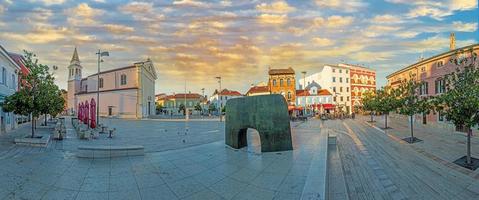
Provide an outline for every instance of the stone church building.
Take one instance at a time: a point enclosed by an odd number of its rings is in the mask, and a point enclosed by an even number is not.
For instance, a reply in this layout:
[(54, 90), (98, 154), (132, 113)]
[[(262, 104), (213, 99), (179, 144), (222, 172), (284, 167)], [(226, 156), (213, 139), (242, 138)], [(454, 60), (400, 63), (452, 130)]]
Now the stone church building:
[(155, 114), (156, 107), (155, 104), (155, 82), (157, 75), (152, 61), (149, 59), (143, 62), (132, 63), (133, 65), (100, 72), (99, 79), (97, 73), (84, 77), (82, 75), (82, 68), (76, 47), (75, 48), (68, 70), (68, 112), (76, 114), (77, 112), (79, 103), (89, 101), (94, 98), (97, 103), (97, 88), (99, 88), (99, 110), (100, 116), (109, 116), (123, 118), (145, 118)]

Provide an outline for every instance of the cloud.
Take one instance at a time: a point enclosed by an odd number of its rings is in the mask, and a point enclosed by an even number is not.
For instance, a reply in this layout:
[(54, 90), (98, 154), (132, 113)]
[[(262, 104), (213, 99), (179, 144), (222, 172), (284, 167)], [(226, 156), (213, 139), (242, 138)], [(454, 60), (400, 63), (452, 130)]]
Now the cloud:
[(367, 37), (376, 37), (388, 34), (399, 30), (402, 27), (395, 26), (377, 25), (372, 25), (368, 27), (363, 31), (363, 35), (364, 35)]
[[(419, 41), (404, 42), (400, 44), (401, 46), (405, 47), (405, 52), (410, 52), (414, 53), (428, 51), (437, 51), (448, 48), (449, 46), (449, 37), (447, 36), (436, 35)], [(477, 42), (478, 41), (472, 40), (456, 40), (456, 45), (457, 47), (461, 47), (473, 44)]]
[(275, 2), (270, 4), (264, 3), (258, 4), (256, 7), (257, 10), (264, 13), (269, 13), (282, 14), (291, 12), (295, 10), (295, 8), (288, 5), (288, 3), (284, 1), (277, 1)]
[(368, 4), (360, 0), (316, 0), (315, 2), (319, 7), (335, 9), (335, 10), (339, 10), (345, 12), (355, 12), (364, 8), (368, 6)]
[(454, 29), (454, 30), (458, 31), (467, 32), (475, 32), (478, 28), (478, 23), (466, 23), (458, 21), (454, 21), (452, 25), (453, 25)]
[(26, 33), (4, 32), (1, 33), (1, 37), (5, 39), (12, 40), (29, 44), (40, 44), (53, 42), (61, 40), (67, 38), (67, 35), (70, 35), (74, 33), (70, 30), (64, 27), (56, 28), (57, 29), (52, 28), (42, 27), (36, 27), (32, 32)]
[(283, 15), (275, 14), (260, 14), (257, 19), (259, 23), (269, 25), (281, 25), (286, 23), (288, 19), (287, 16), (288, 15), (282, 14)]
[(414, 31), (399, 31), (401, 32), (396, 32), (394, 35), (400, 38), (413, 38), (420, 34), (420, 32)]
[(453, 0), (450, 2), (450, 6), (451, 10), (468, 10), (477, 9), (478, 7), (478, 1), (476, 0)]
[(182, 6), (195, 7), (199, 7), (203, 8), (208, 7), (206, 3), (194, 0), (176, 0), (172, 3), (173, 5)]
[(349, 17), (349, 16), (346, 17), (342, 16), (334, 15), (327, 18), (318, 17), (313, 20), (313, 24), (317, 27), (323, 27), (334, 28), (343, 27), (349, 25), (354, 21), (353, 17)]
[(117, 34), (122, 34), (134, 32), (136, 30), (132, 27), (126, 26), (125, 25), (113, 24), (105, 24), (104, 26), (109, 32)]
[(62, 4), (66, 1), (64, 0), (33, 0), (36, 1), (41, 2), (47, 6), (53, 5)]
[(444, 17), (452, 15), (457, 11), (470, 10), (477, 9), (477, 0), (440, 0), (436, 1), (428, 0), (388, 0), (388, 2), (402, 4), (408, 4), (413, 6), (406, 15), (406, 16), (410, 18), (425, 17), (429, 17), (441, 21)]
[(4, 13), (6, 8), (4, 7), (6, 6), (0, 5), (0, 14), (3, 14)]
[(371, 19), (371, 23), (380, 24), (395, 24), (401, 23), (405, 22), (403, 21), (401, 16), (399, 16), (388, 14), (384, 14), (386, 15), (377, 15), (373, 18)]
[(364, 51), (360, 51), (362, 52), (357, 52), (349, 55), (349, 57), (353, 59), (357, 62), (370, 62), (383, 61), (390, 60), (392, 56), (394, 56), (395, 55), (391, 52), (376, 52)]
[(153, 10), (153, 3), (139, 2), (134, 1), (120, 7), (119, 9), (125, 13), (131, 14), (138, 13), (151, 13)]
[(312, 40), (313, 44), (316, 46), (323, 47), (328, 46), (330, 46), (336, 43), (332, 40), (326, 38), (314, 37)]
[(98, 9), (90, 7), (87, 3), (80, 3), (75, 7), (65, 10), (65, 14), (68, 15), (67, 21), (68, 21), (70, 25), (77, 26), (92, 26), (100, 24), (101, 23), (94, 18), (101, 15), (102, 15), (106, 12), (102, 9)]

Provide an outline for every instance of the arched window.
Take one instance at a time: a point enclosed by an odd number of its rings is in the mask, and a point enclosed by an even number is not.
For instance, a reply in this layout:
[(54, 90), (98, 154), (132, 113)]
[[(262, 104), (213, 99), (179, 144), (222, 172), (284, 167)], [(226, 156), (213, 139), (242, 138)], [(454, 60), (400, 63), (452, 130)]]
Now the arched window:
[(280, 87), (284, 86), (283, 85), (283, 79), (280, 79)]
[(290, 86), (291, 85), (291, 81), (288, 77), (287, 82), (287, 86)]
[(272, 82), (273, 86), (276, 86), (276, 79), (273, 79), (273, 84)]
[(122, 74), (120, 80), (121, 80), (120, 84), (122, 85), (126, 85), (127, 83), (127, 78), (125, 74)]
[(104, 82), (103, 78), (100, 78), (99, 81), (99, 88), (103, 88)]

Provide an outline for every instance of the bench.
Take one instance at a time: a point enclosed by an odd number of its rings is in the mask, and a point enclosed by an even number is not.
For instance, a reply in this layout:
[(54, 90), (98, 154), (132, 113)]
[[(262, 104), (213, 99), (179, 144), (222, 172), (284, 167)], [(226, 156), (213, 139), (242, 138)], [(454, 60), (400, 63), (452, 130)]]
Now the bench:
[(94, 158), (92, 159), (101, 158), (109, 158), (129, 156), (143, 156), (144, 154), (144, 147), (139, 145), (114, 146), (100, 145), (96, 146), (79, 146), (78, 149), (77, 153), (77, 157), (84, 158)]

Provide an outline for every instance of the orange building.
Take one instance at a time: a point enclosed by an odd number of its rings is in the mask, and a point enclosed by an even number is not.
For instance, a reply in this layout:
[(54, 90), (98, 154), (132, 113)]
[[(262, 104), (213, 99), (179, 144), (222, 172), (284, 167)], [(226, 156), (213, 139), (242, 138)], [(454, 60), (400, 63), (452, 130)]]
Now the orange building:
[(270, 69), (268, 73), (269, 73), (269, 79), (268, 84), (269, 90), (271, 94), (280, 94), (284, 96), (289, 106), (290, 105), (295, 105), (296, 100), (295, 77), (295, 71), (290, 67), (291, 68), (283, 69)]

